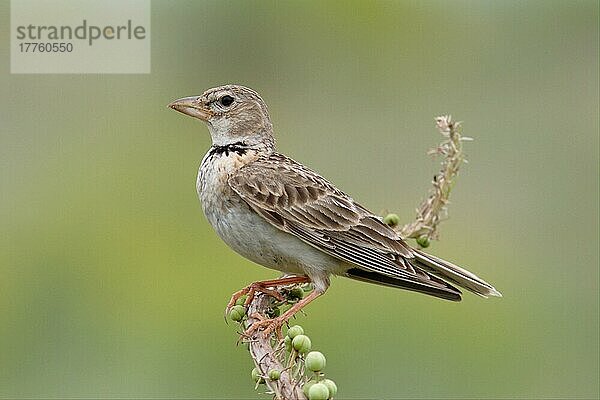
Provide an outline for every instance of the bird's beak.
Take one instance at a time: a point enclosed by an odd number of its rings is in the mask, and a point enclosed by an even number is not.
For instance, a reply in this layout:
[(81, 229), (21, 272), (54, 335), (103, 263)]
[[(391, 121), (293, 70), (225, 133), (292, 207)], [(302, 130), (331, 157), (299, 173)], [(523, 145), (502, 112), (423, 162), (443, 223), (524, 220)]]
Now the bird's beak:
[(200, 101), (200, 97), (196, 96), (187, 97), (176, 100), (170, 103), (168, 107), (175, 110), (187, 115), (197, 118), (203, 121), (207, 121), (213, 114), (213, 111), (209, 109), (204, 107)]

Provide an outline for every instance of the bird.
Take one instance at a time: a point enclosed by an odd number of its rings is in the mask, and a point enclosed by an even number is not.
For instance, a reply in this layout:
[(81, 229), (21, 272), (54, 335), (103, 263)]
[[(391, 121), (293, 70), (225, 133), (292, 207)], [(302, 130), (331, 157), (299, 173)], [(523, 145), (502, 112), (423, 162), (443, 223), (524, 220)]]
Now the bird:
[(206, 90), (202, 95), (181, 98), (170, 103), (167, 107), (205, 122), (211, 137), (212, 145), (201, 161), (197, 177), (196, 188), (205, 216), (217, 234), (229, 247), (242, 256), (262, 266), (282, 272), (282, 278), (254, 282), (233, 294), (225, 310), (230, 309), (240, 297), (246, 295), (245, 307), (259, 291), (281, 299), (281, 295), (275, 288), (302, 283), (312, 283), (314, 289), (284, 313), (273, 318), (261, 318), (250, 327), (250, 333), (263, 329), (265, 335), (281, 329), (296, 313), (327, 290), (332, 276), (342, 276), (357, 280), (421, 293), (450, 301), (461, 301), (461, 287), (483, 297), (502, 295), (494, 287), (466, 269), (412, 247), (379, 216), (371, 212), (318, 173), (277, 151), (273, 126), (266, 103), (256, 91), (245, 86), (229, 84)]

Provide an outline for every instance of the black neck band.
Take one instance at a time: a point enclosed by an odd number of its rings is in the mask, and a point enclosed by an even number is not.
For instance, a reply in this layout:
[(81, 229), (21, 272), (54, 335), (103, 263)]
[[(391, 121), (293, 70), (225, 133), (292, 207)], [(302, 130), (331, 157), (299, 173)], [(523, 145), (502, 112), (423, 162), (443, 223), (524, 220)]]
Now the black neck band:
[(221, 145), (213, 145), (209, 151), (210, 155), (223, 155), (227, 156), (231, 153), (235, 153), (239, 155), (244, 155), (249, 148), (247, 144), (243, 142), (236, 142), (231, 144)]

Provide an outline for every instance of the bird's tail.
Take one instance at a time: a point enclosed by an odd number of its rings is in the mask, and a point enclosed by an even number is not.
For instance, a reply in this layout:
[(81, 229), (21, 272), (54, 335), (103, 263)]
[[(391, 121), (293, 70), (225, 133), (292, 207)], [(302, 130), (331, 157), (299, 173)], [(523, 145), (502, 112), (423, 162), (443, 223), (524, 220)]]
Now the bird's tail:
[(441, 259), (432, 255), (423, 252), (419, 250), (413, 249), (415, 258), (410, 260), (420, 268), (444, 280), (451, 282), (474, 293), (483, 297), (493, 296), (502, 297), (502, 294), (491, 285), (472, 273), (447, 261)]

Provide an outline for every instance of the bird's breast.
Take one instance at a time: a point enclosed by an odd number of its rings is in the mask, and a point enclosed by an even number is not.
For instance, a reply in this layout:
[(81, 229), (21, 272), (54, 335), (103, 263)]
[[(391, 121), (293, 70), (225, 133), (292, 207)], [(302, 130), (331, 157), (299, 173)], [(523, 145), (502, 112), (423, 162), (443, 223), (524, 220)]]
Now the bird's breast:
[(273, 228), (257, 214), (251, 210), (247, 203), (236, 193), (232, 190), (228, 183), (228, 178), (240, 168), (251, 160), (252, 155), (230, 153), (226, 154), (215, 154), (207, 153), (200, 167), (197, 182), (197, 189), (205, 216), (216, 232), (231, 248), (243, 256), (263, 265), (273, 268), (279, 261), (269, 249), (265, 241), (260, 239), (272, 236)]
[(258, 156), (255, 151), (249, 150), (241, 153), (231, 152), (218, 152), (210, 151), (204, 156), (198, 172), (196, 187), (200, 199), (205, 213), (210, 212), (222, 213), (231, 207), (234, 194), (228, 183), (228, 179), (242, 167), (247, 164), (255, 160)]

